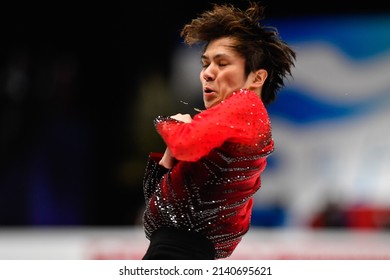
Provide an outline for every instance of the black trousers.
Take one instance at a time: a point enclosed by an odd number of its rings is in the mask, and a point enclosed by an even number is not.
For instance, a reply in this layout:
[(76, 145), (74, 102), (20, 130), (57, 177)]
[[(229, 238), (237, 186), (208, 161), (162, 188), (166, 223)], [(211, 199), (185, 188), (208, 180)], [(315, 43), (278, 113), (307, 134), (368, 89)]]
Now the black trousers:
[(202, 235), (196, 232), (179, 230), (174, 228), (160, 228), (153, 233), (151, 237), (149, 246), (142, 260), (211, 260), (215, 259), (215, 250), (212, 242)]

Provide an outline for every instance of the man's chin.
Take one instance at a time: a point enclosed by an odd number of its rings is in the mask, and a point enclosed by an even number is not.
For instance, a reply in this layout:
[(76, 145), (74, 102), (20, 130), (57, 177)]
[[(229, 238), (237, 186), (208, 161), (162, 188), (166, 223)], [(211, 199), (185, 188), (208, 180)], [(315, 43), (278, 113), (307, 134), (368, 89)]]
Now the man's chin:
[(206, 109), (208, 109), (214, 106), (220, 102), (216, 100), (211, 98), (208, 101), (205, 97), (204, 101), (204, 105)]

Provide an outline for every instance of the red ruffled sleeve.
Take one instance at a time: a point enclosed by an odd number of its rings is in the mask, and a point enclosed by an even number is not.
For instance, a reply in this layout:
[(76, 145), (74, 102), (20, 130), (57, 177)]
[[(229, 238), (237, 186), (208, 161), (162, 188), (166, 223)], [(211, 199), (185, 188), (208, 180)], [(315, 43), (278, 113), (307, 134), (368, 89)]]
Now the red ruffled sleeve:
[(253, 92), (248, 90), (239, 90), (231, 95), (223, 101), (215, 106), (195, 115), (191, 123), (186, 123), (167, 117), (161, 116), (157, 117), (154, 121), (156, 129), (163, 139), (175, 158), (182, 161), (196, 161), (205, 156), (213, 149), (220, 146), (226, 141), (248, 145), (259, 145), (259, 143), (269, 143), (271, 132), (271, 126), (267, 112), (259, 96)]

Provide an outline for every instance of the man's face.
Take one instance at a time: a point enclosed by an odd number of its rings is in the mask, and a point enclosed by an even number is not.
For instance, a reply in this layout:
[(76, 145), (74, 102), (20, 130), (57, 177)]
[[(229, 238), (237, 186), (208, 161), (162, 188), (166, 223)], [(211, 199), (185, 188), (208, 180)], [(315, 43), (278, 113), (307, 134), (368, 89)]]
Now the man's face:
[(242, 88), (249, 88), (248, 79), (245, 74), (245, 60), (231, 47), (234, 43), (234, 39), (228, 37), (224, 37), (210, 42), (202, 56), (202, 69), (200, 73), (200, 79), (202, 84), (204, 105), (206, 109), (211, 107), (219, 103), (228, 97), (233, 92)]

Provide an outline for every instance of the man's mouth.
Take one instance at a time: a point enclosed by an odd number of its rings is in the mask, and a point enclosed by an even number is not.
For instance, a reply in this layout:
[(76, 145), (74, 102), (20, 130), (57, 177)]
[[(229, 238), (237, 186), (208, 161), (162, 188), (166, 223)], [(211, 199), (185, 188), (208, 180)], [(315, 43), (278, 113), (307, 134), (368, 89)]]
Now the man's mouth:
[(203, 89), (203, 91), (205, 95), (209, 95), (213, 93), (214, 92), (213, 89), (206, 87)]

